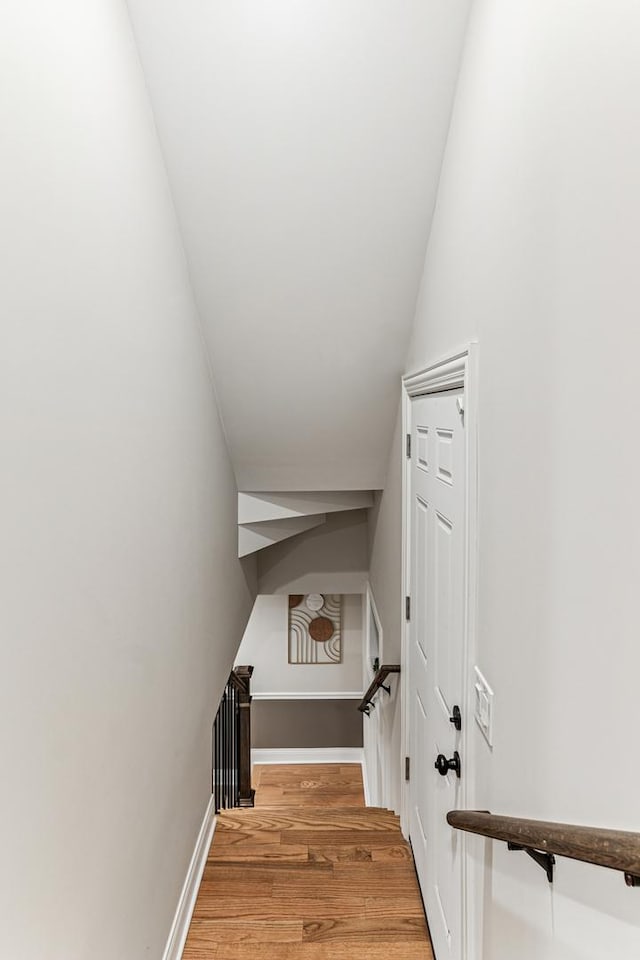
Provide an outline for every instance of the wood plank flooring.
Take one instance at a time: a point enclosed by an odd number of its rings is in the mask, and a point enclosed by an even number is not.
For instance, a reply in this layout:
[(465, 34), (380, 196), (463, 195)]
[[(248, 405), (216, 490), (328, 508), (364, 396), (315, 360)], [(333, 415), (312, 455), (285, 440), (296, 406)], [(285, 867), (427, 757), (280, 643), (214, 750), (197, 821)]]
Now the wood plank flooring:
[(266, 765), (254, 767), (255, 809), (226, 811), (219, 815), (182, 960), (352, 960), (366, 956), (368, 960), (429, 960), (433, 958), (410, 850), (400, 833), (398, 819), (391, 811), (365, 807), (360, 765)]

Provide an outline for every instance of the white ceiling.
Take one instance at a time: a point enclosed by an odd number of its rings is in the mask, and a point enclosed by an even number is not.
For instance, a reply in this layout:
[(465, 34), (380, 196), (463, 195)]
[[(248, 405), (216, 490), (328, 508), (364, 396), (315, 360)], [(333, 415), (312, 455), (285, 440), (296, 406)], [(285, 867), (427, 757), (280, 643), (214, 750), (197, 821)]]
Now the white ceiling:
[(159, 130), (211, 357), (222, 414), (239, 486), (241, 490), (287, 490), (370, 489), (382, 486), (398, 397), (398, 386), (414, 311), (470, 0), (128, 0)]

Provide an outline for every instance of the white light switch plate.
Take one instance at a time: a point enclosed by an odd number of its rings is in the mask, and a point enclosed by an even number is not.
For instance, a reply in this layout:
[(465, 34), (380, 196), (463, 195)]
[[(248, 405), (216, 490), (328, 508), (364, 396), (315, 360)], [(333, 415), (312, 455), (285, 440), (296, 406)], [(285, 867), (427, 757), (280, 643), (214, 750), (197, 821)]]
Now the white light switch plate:
[(474, 684), (475, 694), (474, 717), (489, 746), (493, 746), (493, 732), (494, 692), (481, 672), (478, 667), (475, 667), (475, 679)]

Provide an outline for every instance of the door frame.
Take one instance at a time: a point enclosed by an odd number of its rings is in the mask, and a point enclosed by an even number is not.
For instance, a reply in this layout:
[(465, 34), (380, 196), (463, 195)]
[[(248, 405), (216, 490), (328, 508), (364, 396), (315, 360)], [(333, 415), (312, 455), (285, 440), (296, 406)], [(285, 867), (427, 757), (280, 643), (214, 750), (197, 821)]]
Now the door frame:
[[(405, 446), (407, 436), (412, 430), (412, 401), (419, 396), (461, 388), (463, 392), (466, 449), (465, 466), (465, 526), (464, 549), (465, 600), (463, 650), (463, 710), (467, 720), (463, 727), (460, 748), (465, 774), (463, 778), (461, 800), (464, 809), (473, 809), (475, 805), (476, 763), (473, 747), (472, 729), (474, 705), (473, 669), (476, 659), (478, 546), (478, 343), (470, 342), (465, 349), (403, 377), (402, 382), (402, 413), (403, 435), (402, 464), (402, 599), (411, 595), (411, 472)], [(477, 894), (478, 887), (470, 861), (467, 833), (460, 836), (462, 855), (462, 960), (472, 960), (479, 955), (480, 911)], [(410, 722), (408, 669), (411, 625), (403, 613), (401, 647), (402, 723), (401, 738), (403, 758), (410, 755)], [(409, 785), (403, 779), (401, 797), (401, 829), (406, 839), (409, 835)]]

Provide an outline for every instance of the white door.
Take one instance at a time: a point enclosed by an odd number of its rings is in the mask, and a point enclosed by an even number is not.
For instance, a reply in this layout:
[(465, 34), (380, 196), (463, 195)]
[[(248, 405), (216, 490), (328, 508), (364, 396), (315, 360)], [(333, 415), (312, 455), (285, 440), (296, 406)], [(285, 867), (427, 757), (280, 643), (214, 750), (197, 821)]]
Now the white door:
[[(411, 403), (411, 514), (410, 541), (411, 545), (409, 649), (410, 677), (410, 834), (421, 888), (437, 960), (460, 960), (462, 953), (462, 889), (461, 836), (447, 825), (446, 812), (461, 806), (461, 779), (464, 775), (464, 755), (460, 757), (460, 778), (452, 767), (462, 738), (453, 722), (454, 708), (462, 708), (465, 574), (464, 569), (465, 537), (465, 453), (464, 418), (461, 409), (462, 390), (418, 397)], [(439, 756), (442, 773), (434, 766)]]

